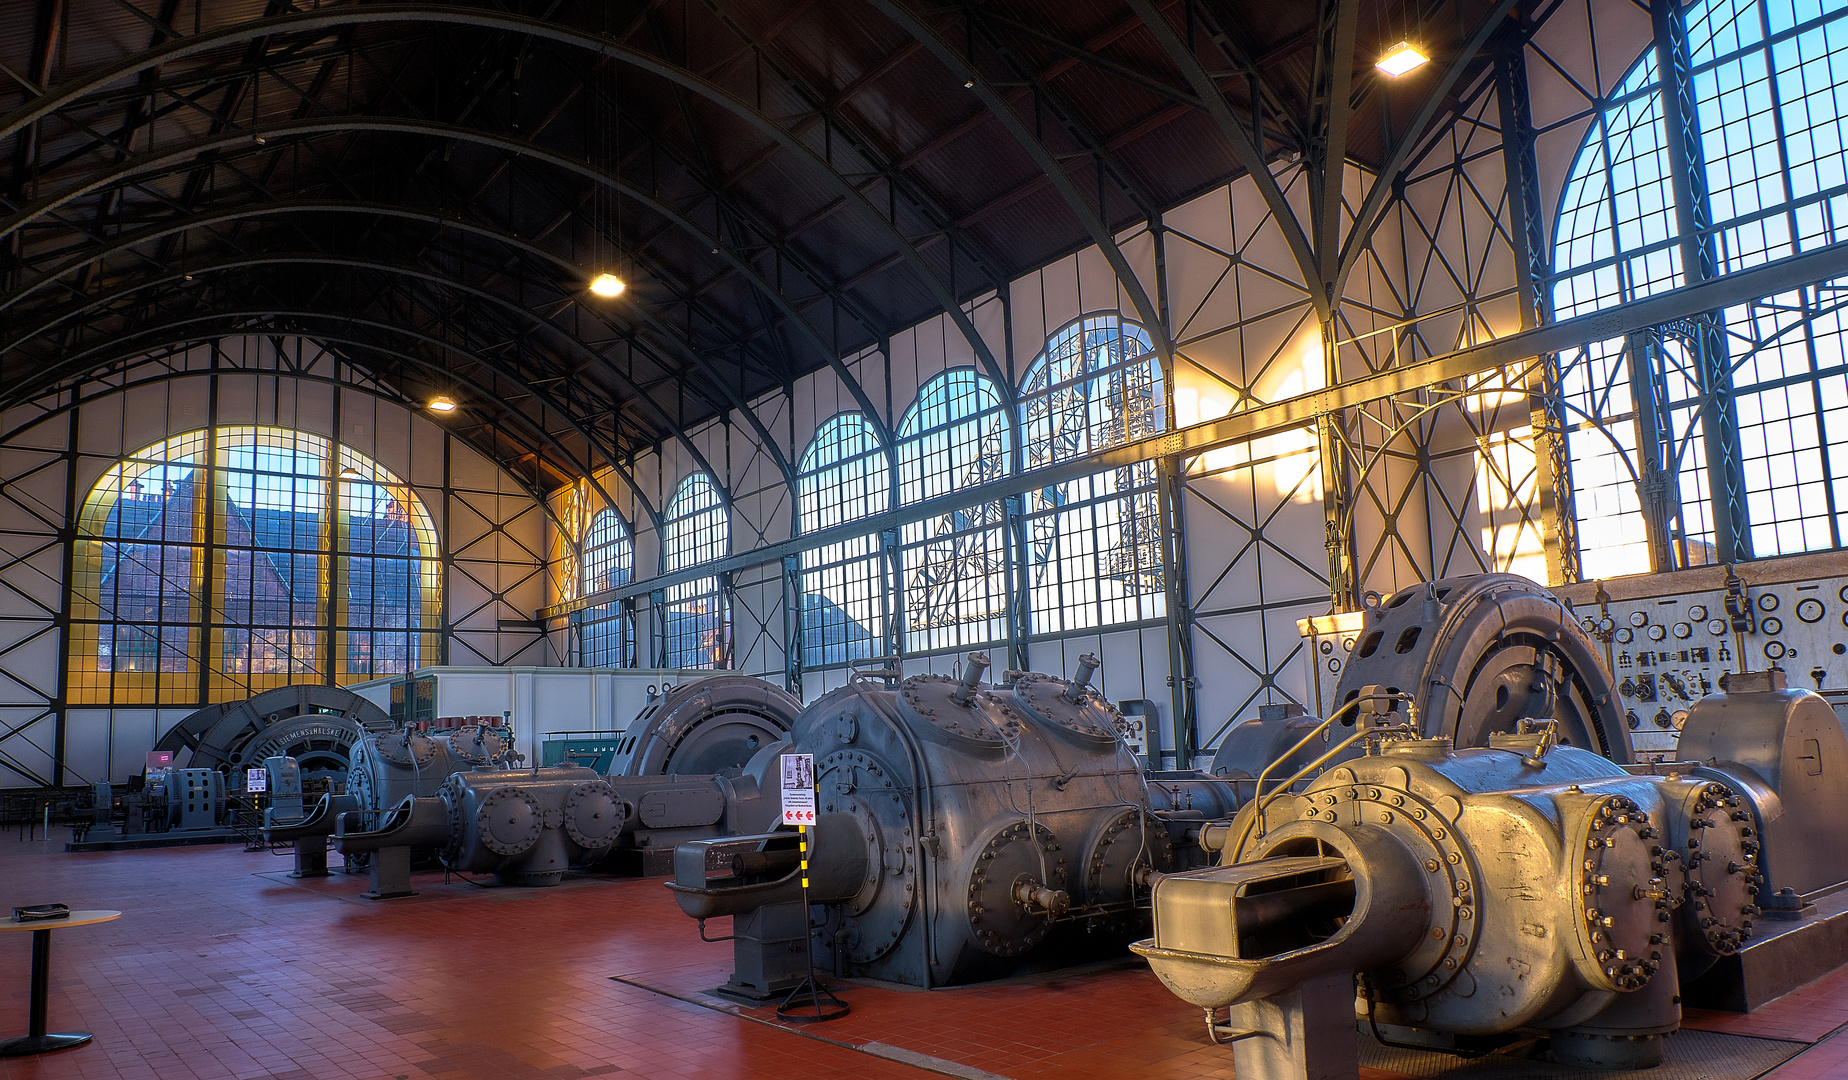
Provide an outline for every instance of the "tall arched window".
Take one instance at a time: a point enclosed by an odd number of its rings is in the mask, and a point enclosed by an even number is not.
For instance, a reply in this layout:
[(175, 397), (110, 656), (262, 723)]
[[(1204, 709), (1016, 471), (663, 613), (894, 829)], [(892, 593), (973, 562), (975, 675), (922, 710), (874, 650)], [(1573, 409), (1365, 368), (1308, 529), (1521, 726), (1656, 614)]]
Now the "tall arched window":
[[(582, 541), (580, 569), (580, 595), (586, 597), (630, 583), (633, 575), (633, 550), (629, 532), (622, 520), (613, 510), (605, 509), (596, 514)], [(580, 636), (580, 663), (585, 666), (632, 666), (632, 627), (623, 602), (616, 601), (588, 609), (581, 615)]]
[(311, 433), (263, 427), (223, 427), (176, 436), (128, 456), (104, 474), (87, 495), (78, 525), (69, 662), (73, 702), (172, 705), (233, 700), (273, 687), (300, 682), (350, 682), (403, 672), (437, 660), (441, 569), (433, 526), (419, 499), (404, 483), (366, 456)]
[[(1162, 617), (1165, 613), (1162, 531), (1155, 462), (1146, 461), (1029, 491), (1025, 522), (1027, 571), (1032, 632), (1053, 633)], [(1113, 312), (1084, 317), (1053, 333), (1022, 379), (1019, 404), (1026, 471), (1049, 466), (1159, 433), (1166, 428), (1165, 390), (1160, 365), (1145, 329)]]
[[(907, 653), (916, 654), (960, 648), (1005, 639), (1009, 565), (1004, 504), (998, 500), (949, 510), (903, 527), (901, 535)], [(901, 504), (908, 505), (971, 489), (1008, 475), (1012, 464), (1006, 409), (995, 383), (971, 369), (954, 369), (934, 377), (924, 385), (899, 426), (897, 452)]]
[[(889, 599), (881, 542), (875, 535), (822, 546), (803, 554), (802, 660), (805, 667), (825, 667), (884, 653)], [(844, 413), (823, 422), (803, 455), (799, 472), (799, 529), (806, 535), (888, 510), (890, 501), (889, 463), (872, 422), (860, 413)]]
[[(665, 592), (663, 666), (671, 668), (722, 668), (730, 665), (729, 613), (719, 577), (707, 576), (669, 587)], [(715, 562), (728, 555), (729, 531), (726, 509), (713, 478), (702, 472), (687, 476), (677, 488), (663, 515), (663, 572), (672, 572)]]
[[(1670, 165), (1670, 108), (1652, 44), (1597, 110), (1565, 185), (1555, 230), (1550, 296), (1556, 318), (1566, 318), (1837, 242), (1848, 228), (1848, 103), (1837, 91), (1848, 60), (1848, 8), (1751, 0), (1697, 0), (1683, 8), (1692, 114), (1683, 126), (1692, 175), (1684, 203)], [(1844, 355), (1839, 282), (1828, 282), (1598, 345), (1559, 358), (1571, 423), (1568, 441), (1584, 578), (1713, 562), (1715, 491), (1740, 490), (1748, 554), (1763, 557), (1848, 543), (1848, 370)], [(1733, 401), (1708, 431), (1702, 411), (1710, 389)], [(1733, 471), (1710, 479), (1709, 462), (1735, 460)], [(1684, 216), (1696, 232), (1683, 236)]]

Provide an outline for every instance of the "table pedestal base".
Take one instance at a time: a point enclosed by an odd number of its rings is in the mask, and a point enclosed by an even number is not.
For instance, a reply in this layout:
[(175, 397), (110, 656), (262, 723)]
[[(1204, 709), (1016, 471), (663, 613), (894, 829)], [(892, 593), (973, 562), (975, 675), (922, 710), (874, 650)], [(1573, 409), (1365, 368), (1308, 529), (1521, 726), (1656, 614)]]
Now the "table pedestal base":
[(92, 1033), (53, 1033), (41, 1035), (29, 1035), (0, 1042), (0, 1058), (31, 1056), (80, 1046), (92, 1041)]

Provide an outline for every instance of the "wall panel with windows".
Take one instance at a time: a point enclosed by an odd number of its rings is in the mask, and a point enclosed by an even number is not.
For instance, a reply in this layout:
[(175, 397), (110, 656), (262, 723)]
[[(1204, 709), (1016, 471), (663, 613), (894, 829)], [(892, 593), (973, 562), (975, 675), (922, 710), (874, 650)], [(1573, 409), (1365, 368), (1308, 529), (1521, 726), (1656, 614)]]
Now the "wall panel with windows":
[(0, 787), (123, 779), (145, 766), (145, 753), (168, 727), (198, 707), (297, 682), (356, 682), (433, 663), (536, 663), (543, 655), (529, 620), (544, 598), (541, 512), (531, 493), (426, 416), (413, 412), (309, 341), (229, 338), (132, 363), (123, 377), (0, 417), (0, 614), (15, 636), (0, 652)]

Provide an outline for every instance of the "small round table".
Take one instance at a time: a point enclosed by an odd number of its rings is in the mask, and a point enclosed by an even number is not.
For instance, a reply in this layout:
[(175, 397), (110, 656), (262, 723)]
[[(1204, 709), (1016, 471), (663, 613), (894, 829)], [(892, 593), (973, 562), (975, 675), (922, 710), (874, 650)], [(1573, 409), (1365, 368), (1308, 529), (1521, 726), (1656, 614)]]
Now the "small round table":
[(49, 964), (51, 931), (112, 921), (122, 916), (120, 911), (102, 910), (71, 911), (68, 918), (22, 922), (0, 919), (0, 932), (33, 931), (29, 1032), (26, 1036), (0, 1042), (0, 1058), (28, 1056), (84, 1045), (93, 1038), (88, 1032), (47, 1033), (47, 1015), (49, 991)]

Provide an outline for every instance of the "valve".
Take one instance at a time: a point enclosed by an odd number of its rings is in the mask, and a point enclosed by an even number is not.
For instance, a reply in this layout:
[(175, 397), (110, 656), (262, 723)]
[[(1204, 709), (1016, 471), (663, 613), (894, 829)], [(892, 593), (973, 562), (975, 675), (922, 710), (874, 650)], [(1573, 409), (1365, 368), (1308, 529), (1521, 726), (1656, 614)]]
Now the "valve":
[(1062, 695), (1068, 703), (1077, 704), (1083, 699), (1090, 679), (1101, 663), (1095, 654), (1086, 653), (1079, 657), (1078, 669), (1067, 690)]
[(957, 687), (949, 696), (956, 705), (967, 706), (972, 702), (974, 693), (981, 683), (983, 675), (991, 663), (986, 653), (972, 652), (968, 657)]

